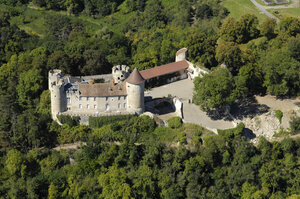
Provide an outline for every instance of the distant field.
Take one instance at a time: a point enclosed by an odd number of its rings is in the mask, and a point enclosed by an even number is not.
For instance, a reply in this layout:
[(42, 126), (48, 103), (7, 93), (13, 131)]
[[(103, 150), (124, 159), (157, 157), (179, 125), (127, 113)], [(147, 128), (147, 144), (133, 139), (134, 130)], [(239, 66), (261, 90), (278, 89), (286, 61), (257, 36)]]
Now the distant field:
[[(295, 17), (300, 18), (300, 8), (289, 8), (285, 9), (268, 9), (269, 12), (273, 14), (280, 19), (284, 18), (285, 17)], [(278, 14), (275, 13), (277, 10)]]
[(242, 15), (247, 14), (253, 14), (257, 16), (260, 22), (261, 22), (266, 19), (267, 19), (267, 16), (261, 13), (250, 0), (225, 0), (221, 3), (229, 10), (230, 14), (230, 16), (234, 17), (235, 19), (239, 19)]

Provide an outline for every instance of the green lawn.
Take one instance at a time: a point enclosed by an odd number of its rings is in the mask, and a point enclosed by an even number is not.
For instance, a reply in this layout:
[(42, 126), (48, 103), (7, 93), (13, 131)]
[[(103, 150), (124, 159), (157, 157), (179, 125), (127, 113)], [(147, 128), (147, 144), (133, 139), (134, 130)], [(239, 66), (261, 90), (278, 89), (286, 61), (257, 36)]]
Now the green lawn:
[(247, 14), (253, 14), (257, 16), (260, 22), (261, 22), (266, 19), (267, 19), (267, 16), (261, 13), (261, 11), (255, 7), (255, 5), (249, 0), (225, 0), (221, 3), (229, 10), (230, 14), (230, 16), (234, 17), (235, 19), (239, 19), (242, 15)]
[[(268, 9), (269, 12), (273, 14), (280, 19), (283, 19), (285, 17), (295, 17), (300, 18), (300, 8), (289, 8), (285, 9)], [(276, 10), (278, 13), (277, 15), (275, 12)]]

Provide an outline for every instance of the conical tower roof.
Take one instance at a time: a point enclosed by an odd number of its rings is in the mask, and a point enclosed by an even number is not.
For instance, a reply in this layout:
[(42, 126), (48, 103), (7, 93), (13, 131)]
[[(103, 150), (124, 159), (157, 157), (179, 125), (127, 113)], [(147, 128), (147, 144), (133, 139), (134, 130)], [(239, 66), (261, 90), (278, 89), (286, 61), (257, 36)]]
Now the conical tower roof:
[(128, 78), (126, 80), (128, 83), (137, 85), (138, 84), (144, 83), (145, 80), (144, 79), (141, 75), (139, 71), (138, 72), (137, 68), (135, 68)]

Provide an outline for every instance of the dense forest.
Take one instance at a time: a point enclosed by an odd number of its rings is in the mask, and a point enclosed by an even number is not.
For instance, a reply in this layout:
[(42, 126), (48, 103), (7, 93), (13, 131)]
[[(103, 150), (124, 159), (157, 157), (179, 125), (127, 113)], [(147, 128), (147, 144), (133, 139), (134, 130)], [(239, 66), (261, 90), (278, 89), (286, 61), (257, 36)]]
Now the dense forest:
[[(0, 174), (0, 198), (256, 198), (298, 198), (300, 194), (299, 162), (300, 152), (300, 140), (287, 138), (279, 142), (269, 142), (262, 137), (256, 147), (242, 136), (243, 124), (234, 129), (222, 131), (217, 136), (197, 125), (183, 124), (176, 118), (169, 121), (169, 127), (161, 127), (148, 117), (127, 117), (109, 120), (105, 119), (99, 120), (95, 119), (92, 126), (78, 125), (78, 118), (65, 118), (62, 127), (52, 120), (50, 113), (50, 96), (47, 86), (47, 74), (50, 69), (60, 68), (66, 73), (74, 75), (107, 74), (111, 72), (112, 65), (126, 64), (132, 68), (145, 69), (174, 61), (174, 56), (177, 50), (183, 47), (188, 47), (189, 61), (212, 70), (209, 74), (195, 80), (195, 90), (194, 101), (204, 110), (217, 109), (241, 99), (257, 94), (271, 94), (281, 98), (300, 95), (300, 20), (296, 18), (285, 18), (278, 24), (273, 20), (259, 21), (255, 15), (244, 15), (238, 20), (230, 17), (228, 11), (219, 0), (39, 0), (0, 0)], [(52, 150), (57, 145), (76, 142), (83, 142), (80, 150)], [(35, 20), (40, 20), (38, 24), (39, 33), (23, 28)], [(300, 131), (300, 118), (295, 118), (290, 125), (293, 133)], [(102, 23), (95, 25), (98, 19)]]

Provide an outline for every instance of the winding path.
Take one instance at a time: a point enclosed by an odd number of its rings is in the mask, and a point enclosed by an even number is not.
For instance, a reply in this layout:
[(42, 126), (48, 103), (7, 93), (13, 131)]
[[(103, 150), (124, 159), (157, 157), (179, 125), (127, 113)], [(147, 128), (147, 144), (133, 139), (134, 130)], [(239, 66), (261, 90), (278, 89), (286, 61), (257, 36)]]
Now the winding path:
[(278, 24), (279, 20), (279, 19), (274, 16), (266, 10), (264, 6), (261, 5), (254, 0), (251, 0), (252, 3), (260, 10), (269, 17), (275, 19)]

